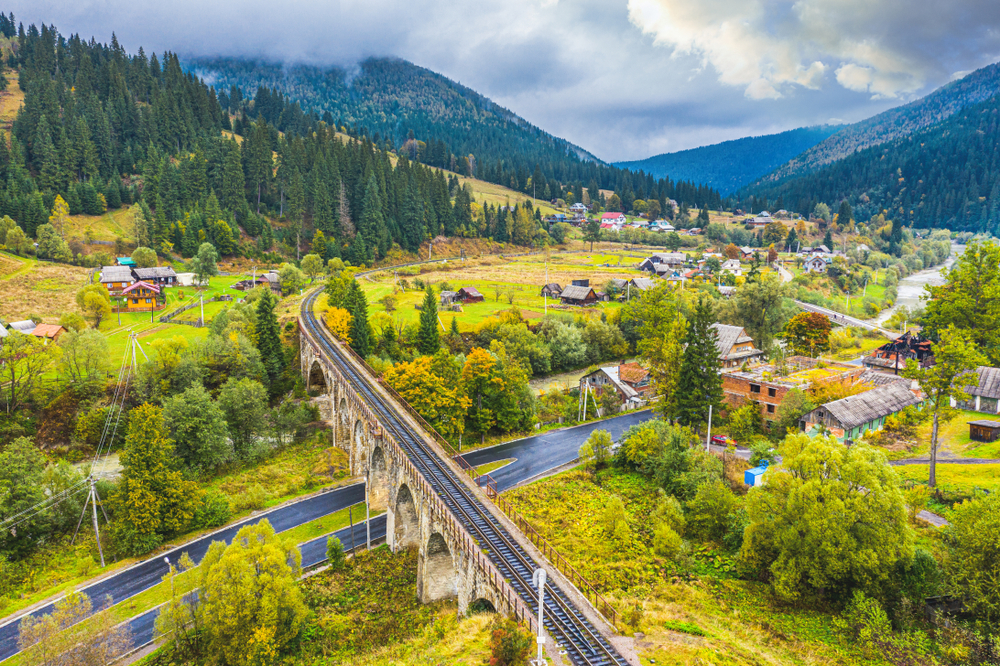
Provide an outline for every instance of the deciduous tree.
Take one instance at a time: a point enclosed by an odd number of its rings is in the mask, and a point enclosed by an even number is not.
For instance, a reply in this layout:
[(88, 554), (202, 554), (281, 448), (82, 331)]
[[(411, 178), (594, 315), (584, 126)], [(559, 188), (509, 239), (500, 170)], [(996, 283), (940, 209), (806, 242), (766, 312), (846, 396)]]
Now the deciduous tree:
[(192, 260), (192, 268), (195, 274), (198, 285), (207, 285), (210, 278), (218, 275), (218, 268), (217, 266), (218, 254), (215, 248), (211, 243), (205, 242), (199, 246), (197, 254)]
[(141, 246), (136, 248), (132, 255), (133, 260), (139, 268), (145, 268), (157, 266), (157, 256), (155, 251), (148, 247), (143, 247)]
[(431, 357), (422, 356), (409, 363), (403, 362), (397, 364), (385, 372), (385, 379), (399, 394), (446, 438), (453, 439), (464, 432), (466, 411), (471, 402), (457, 382), (450, 382), (433, 372)]
[(108, 352), (107, 338), (95, 329), (79, 330), (70, 330), (59, 339), (59, 346), (62, 351), (59, 361), (60, 372), (71, 382), (80, 386), (105, 381), (112, 364)]
[(802, 312), (793, 317), (784, 327), (784, 338), (791, 346), (795, 354), (814, 357), (830, 349), (830, 342), (831, 325), (828, 316), (819, 313), (809, 312)]
[(351, 343), (351, 333), (352, 317), (349, 311), (343, 308), (337, 307), (331, 307), (326, 311), (325, 320), (327, 327), (334, 336), (339, 340), (348, 344)]
[(261, 383), (249, 378), (236, 379), (231, 378), (220, 389), (218, 403), (227, 424), (230, 438), (237, 456), (242, 458), (246, 456), (267, 430), (267, 391)]
[(76, 295), (76, 301), (78, 306), (87, 318), (91, 320), (95, 329), (99, 328), (102, 321), (111, 314), (112, 310), (109, 293), (102, 284), (89, 284), (79, 290)]
[(129, 623), (119, 624), (116, 617), (108, 609), (113, 604), (110, 595), (106, 599), (105, 609), (95, 614), (90, 600), (85, 593), (70, 590), (65, 596), (57, 601), (52, 612), (41, 616), (26, 615), (20, 622), (18, 645), (26, 662), (39, 666), (106, 666), (114, 663), (132, 649), (133, 641)]
[(863, 444), (845, 447), (834, 438), (816, 438), (800, 433), (787, 436), (780, 448), (782, 463), (769, 469), (766, 484), (751, 490), (747, 504), (750, 523), (746, 529), (740, 556), (744, 564), (763, 578), (769, 578), (775, 592), (782, 599), (793, 600), (812, 592), (843, 598), (853, 588), (878, 596), (894, 574), (897, 563), (912, 556), (913, 542), (898, 477), (883, 453)]
[(903, 376), (917, 381), (927, 397), (933, 411), (933, 424), (931, 434), (929, 486), (936, 487), (936, 469), (939, 423), (943, 415), (948, 420), (952, 415), (951, 400), (959, 402), (969, 399), (965, 388), (978, 382), (974, 371), (978, 366), (986, 363), (986, 359), (977, 349), (970, 332), (958, 329), (954, 325), (950, 325), (940, 333), (940, 341), (932, 346), (935, 363), (928, 367), (921, 367), (912, 359), (903, 372)]
[(266, 518), (257, 523), (241, 528), (230, 545), (214, 541), (201, 563), (201, 587), (206, 597), (202, 607), (202, 623), (209, 635), (211, 649), (227, 664), (271, 664), (277, 661), (282, 649), (297, 636), (309, 613), (296, 580), (300, 574), (301, 554), (293, 541), (278, 536)]
[(946, 567), (950, 577), (950, 583), (961, 595), (967, 609), (995, 626), (1000, 619), (1000, 559), (997, 555), (1000, 550), (1000, 495), (995, 493), (967, 500), (956, 506), (949, 518), (949, 526), (945, 528), (945, 538), (950, 550)]
[(163, 409), (163, 416), (175, 445), (175, 451), (188, 467), (212, 470), (230, 459), (232, 455), (232, 449), (227, 439), (227, 428), (222, 411), (203, 387), (198, 384), (165, 401)]
[(46, 458), (29, 439), (20, 436), (0, 452), (0, 520), (4, 521), (29, 511), (15, 527), (0, 531), (0, 550), (15, 560), (27, 553), (48, 530), (49, 516), (45, 513), (30, 514), (30, 509), (46, 499), (42, 478), (46, 465)]
[(322, 274), (324, 270), (323, 259), (317, 254), (309, 254), (302, 258), (301, 264), (302, 270), (310, 279), (310, 282), (314, 281), (316, 276)]
[(0, 346), (0, 394), (6, 414), (10, 415), (25, 407), (33, 392), (45, 374), (59, 357), (61, 351), (58, 346), (45, 343), (42, 339), (16, 331), (11, 331)]

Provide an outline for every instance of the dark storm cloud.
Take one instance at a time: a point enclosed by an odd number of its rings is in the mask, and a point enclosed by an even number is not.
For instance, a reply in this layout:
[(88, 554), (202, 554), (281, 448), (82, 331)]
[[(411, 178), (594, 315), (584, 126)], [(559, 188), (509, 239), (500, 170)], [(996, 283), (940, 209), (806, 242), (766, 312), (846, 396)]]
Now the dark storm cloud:
[(1000, 2), (980, 0), (941, 3), (929, 0), (596, 0), (458, 0), (445, 3), (426, 0), (342, 0), (338, 2), (290, 2), (181, 0), (167, 3), (144, 0), (16, 0), (10, 7), (20, 21), (55, 24), (61, 31), (109, 41), (113, 29), (127, 49), (170, 50), (189, 56), (251, 56), (286, 61), (349, 66), (372, 54), (403, 57), (470, 86), (549, 131), (581, 145), (606, 160), (633, 159), (729, 139), (839, 120), (854, 121), (925, 93), (961, 73), (993, 62), (1000, 53)]

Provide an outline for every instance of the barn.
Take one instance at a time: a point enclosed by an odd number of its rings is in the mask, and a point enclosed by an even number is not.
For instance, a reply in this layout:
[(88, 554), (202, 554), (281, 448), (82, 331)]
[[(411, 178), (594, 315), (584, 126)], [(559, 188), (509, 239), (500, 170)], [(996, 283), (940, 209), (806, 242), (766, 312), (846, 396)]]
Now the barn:
[(562, 304), (578, 306), (585, 306), (592, 305), (597, 302), (598, 298), (593, 288), (584, 286), (571, 285), (563, 289), (560, 296)]
[(463, 287), (458, 290), (457, 295), (457, 301), (464, 303), (476, 303), (485, 301), (483, 295), (476, 289), (472, 287)]

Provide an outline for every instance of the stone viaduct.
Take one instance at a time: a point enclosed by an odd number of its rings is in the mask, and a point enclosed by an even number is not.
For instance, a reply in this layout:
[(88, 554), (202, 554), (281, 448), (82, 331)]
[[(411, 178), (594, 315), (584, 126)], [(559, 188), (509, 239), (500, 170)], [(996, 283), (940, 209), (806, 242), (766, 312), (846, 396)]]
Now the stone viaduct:
[(532, 613), (430, 486), (425, 478), (380, 421), (378, 416), (330, 361), (320, 351), (320, 344), (305, 327), (300, 326), (300, 355), (302, 375), (309, 389), (321, 391), (317, 399), (323, 419), (331, 424), (333, 444), (348, 453), (351, 474), (360, 476), (369, 473), (368, 497), (372, 512), (387, 511), (387, 543), (393, 551), (415, 547), (418, 552), (417, 594), (423, 603), (457, 597), (459, 612), (464, 613), (471, 606), (491, 608), (499, 612), (532, 621)]

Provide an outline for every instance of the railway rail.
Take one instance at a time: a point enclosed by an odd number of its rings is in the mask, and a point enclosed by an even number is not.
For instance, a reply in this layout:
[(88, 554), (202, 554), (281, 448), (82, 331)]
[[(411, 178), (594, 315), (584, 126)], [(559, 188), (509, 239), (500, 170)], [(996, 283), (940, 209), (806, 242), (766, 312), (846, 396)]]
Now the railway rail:
[[(356, 389), (372, 412), (377, 415), (384, 430), (393, 437), (406, 453), (412, 464), (511, 588), (523, 604), (532, 609), (537, 608), (537, 592), (531, 583), (533, 571), (539, 566), (518, 542), (425, 441), (410, 429), (397, 411), (398, 407), (384, 398), (375, 388), (376, 380), (357, 370), (344, 353), (331, 342), (324, 327), (312, 311), (318, 290), (303, 300), (300, 320), (320, 347), (320, 351)], [(572, 663), (587, 666), (625, 666), (629, 663), (576, 607), (558, 585), (549, 582), (545, 599), (544, 627)]]

